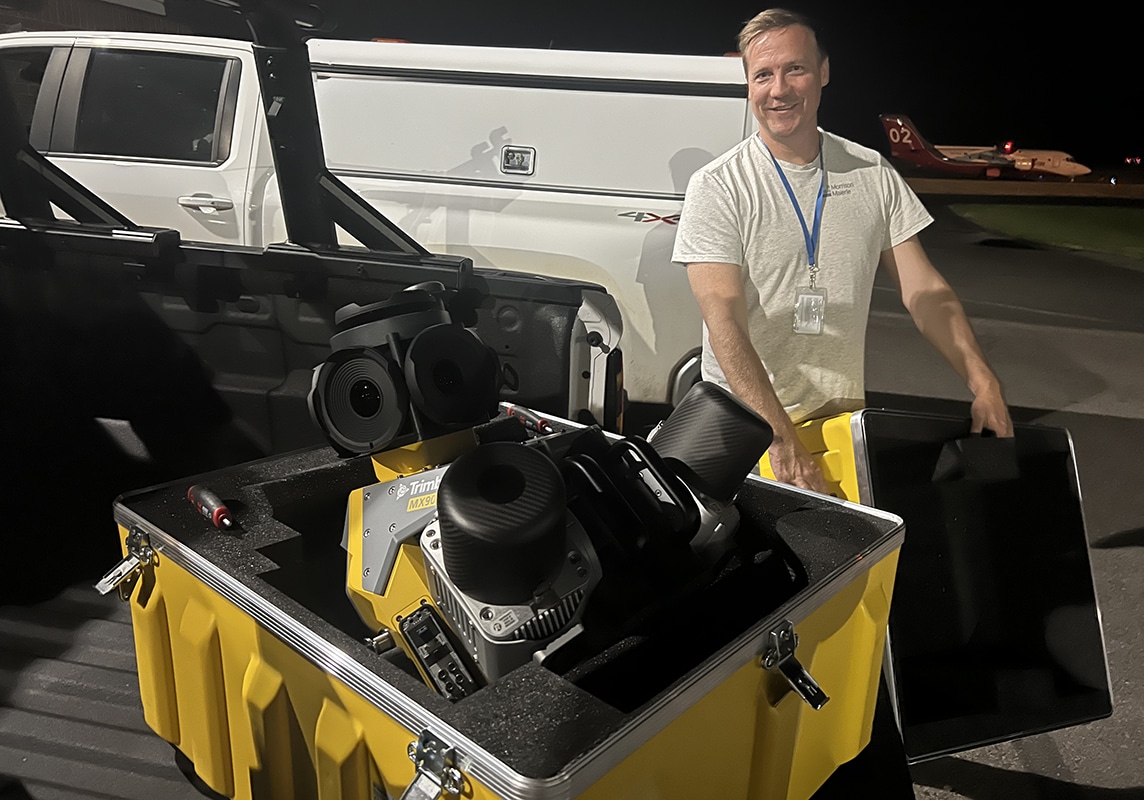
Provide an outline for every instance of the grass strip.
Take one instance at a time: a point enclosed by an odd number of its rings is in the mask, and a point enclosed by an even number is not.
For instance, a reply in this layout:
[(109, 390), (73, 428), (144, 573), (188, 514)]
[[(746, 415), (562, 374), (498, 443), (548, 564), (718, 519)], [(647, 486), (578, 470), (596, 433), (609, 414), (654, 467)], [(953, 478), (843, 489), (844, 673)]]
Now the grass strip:
[(1114, 255), (1144, 260), (1144, 208), (1123, 206), (1111, 207), (1066, 205), (974, 204), (955, 204), (950, 207), (954, 212), (986, 229), (1011, 238), (1021, 239), (1055, 247)]

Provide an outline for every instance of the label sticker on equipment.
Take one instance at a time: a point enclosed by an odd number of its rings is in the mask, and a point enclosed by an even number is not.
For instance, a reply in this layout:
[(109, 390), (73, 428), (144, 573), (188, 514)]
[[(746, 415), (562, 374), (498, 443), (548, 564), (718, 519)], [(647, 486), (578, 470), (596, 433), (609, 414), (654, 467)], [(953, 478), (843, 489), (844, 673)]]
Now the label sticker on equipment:
[(408, 502), (406, 510), (410, 512), (435, 507), (437, 502), (437, 493), (433, 492), (428, 494), (411, 497)]
[(504, 613), (492, 623), (492, 628), (495, 633), (499, 633), (512, 628), (519, 623), (519, 619), (514, 611), (509, 610)]

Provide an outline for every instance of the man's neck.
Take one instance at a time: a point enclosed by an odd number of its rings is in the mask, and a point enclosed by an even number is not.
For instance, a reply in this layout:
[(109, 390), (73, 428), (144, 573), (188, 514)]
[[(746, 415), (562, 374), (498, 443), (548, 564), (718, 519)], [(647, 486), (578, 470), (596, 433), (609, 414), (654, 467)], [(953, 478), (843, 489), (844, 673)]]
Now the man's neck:
[(785, 138), (780, 140), (768, 136), (761, 128), (759, 132), (760, 137), (770, 150), (774, 157), (785, 162), (798, 165), (807, 165), (818, 159), (820, 148), (820, 136), (818, 130), (814, 129), (794, 137)]

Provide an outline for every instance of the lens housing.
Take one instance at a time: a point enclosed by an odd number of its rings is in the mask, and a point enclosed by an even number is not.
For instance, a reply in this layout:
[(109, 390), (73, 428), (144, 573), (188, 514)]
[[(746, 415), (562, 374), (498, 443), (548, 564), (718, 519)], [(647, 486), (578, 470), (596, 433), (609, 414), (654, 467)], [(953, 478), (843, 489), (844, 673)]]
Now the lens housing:
[(372, 452), (387, 445), (399, 434), (406, 420), (408, 397), (403, 380), (394, 377), (392, 363), (374, 349), (352, 349), (335, 352), (315, 372), (309, 399), (311, 413), (336, 449), (343, 454), (358, 454)]
[(501, 374), (498, 355), (469, 330), (453, 322), (445, 303), (446, 290), (441, 283), (428, 282), (397, 292), (386, 300), (362, 306), (350, 303), (336, 311), (330, 358), (315, 368), (308, 401), (311, 416), (342, 456), (379, 452), (394, 443), (401, 445), (434, 437), (484, 422), (496, 414)]

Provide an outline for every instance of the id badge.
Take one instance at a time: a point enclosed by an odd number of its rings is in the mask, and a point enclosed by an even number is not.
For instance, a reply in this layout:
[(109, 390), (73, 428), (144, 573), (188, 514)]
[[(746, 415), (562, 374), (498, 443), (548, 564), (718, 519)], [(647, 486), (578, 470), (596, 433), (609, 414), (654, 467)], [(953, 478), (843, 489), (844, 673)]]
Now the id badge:
[(793, 328), (795, 333), (817, 335), (823, 333), (826, 299), (826, 290), (822, 288), (798, 287), (796, 291), (796, 297)]

